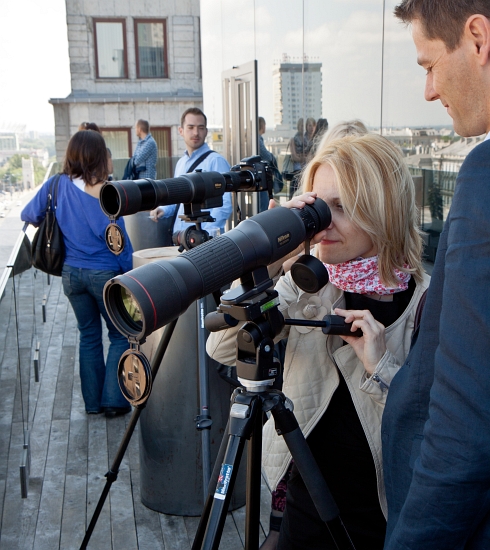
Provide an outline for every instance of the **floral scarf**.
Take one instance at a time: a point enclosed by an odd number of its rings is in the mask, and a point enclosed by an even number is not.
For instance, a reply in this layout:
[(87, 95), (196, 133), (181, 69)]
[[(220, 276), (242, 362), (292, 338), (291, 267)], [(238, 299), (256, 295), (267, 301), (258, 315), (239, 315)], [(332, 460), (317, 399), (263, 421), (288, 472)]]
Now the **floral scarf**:
[(337, 264), (324, 264), (329, 274), (329, 279), (332, 284), (343, 291), (359, 294), (369, 294), (388, 295), (403, 291), (407, 289), (411, 274), (395, 269), (395, 274), (400, 282), (396, 287), (388, 287), (383, 284), (380, 278), (378, 268), (378, 256), (367, 258), (359, 258), (350, 261)]

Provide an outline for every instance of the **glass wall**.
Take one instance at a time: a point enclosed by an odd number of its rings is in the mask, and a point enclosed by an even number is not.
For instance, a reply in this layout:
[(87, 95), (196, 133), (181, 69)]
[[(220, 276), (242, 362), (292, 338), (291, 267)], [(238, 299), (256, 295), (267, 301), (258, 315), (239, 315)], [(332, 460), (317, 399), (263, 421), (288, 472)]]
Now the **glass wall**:
[(372, 129), (380, 128), (451, 125), (451, 121), (442, 106), (425, 102), (423, 97), (425, 73), (417, 64), (410, 31), (393, 17), (395, 0), (292, 0), (286, 4), (280, 0), (201, 0), (204, 105), (210, 125), (220, 126), (222, 122), (221, 87), (221, 72), (254, 59), (258, 59), (259, 111), (266, 120), (268, 130), (282, 131), (292, 137), (296, 132), (299, 118), (327, 118), (330, 126), (344, 120), (359, 118)]
[(222, 73), (256, 59), (258, 64), (258, 114), (266, 120), (266, 131), (263, 135), (265, 147), (275, 155), (286, 184), (278, 197), (283, 202), (295, 191), (295, 175), (312, 155), (319, 137), (326, 126), (331, 129), (340, 122), (359, 118), (371, 132), (381, 133), (401, 147), (416, 171), (437, 169), (441, 162), (432, 162), (433, 154), (457, 139), (452, 130), (452, 122), (440, 102), (430, 103), (424, 100), (425, 72), (416, 62), (416, 54), (410, 30), (393, 16), (393, 11), (399, 0), (295, 0), (285, 3), (281, 0), (201, 0), (202, 50), (204, 109), (208, 117), (208, 126), (218, 134), (223, 124)]

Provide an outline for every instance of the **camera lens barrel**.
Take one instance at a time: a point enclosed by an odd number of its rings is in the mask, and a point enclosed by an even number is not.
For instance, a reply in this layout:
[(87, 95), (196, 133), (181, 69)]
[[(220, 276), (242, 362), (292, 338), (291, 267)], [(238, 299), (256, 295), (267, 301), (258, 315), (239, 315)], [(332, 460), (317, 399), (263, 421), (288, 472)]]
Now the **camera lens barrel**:
[(176, 178), (169, 178), (160, 180), (146, 179), (135, 180), (109, 181), (102, 186), (100, 194), (100, 205), (105, 214), (112, 219), (146, 210), (151, 210), (157, 207), (181, 203), (186, 204), (201, 204), (205, 208), (211, 208), (222, 205), (222, 197), (226, 191), (262, 191), (268, 189), (268, 180), (272, 180), (272, 173), (266, 163), (256, 156), (245, 159), (226, 173), (199, 171), (183, 175)]
[(159, 261), (142, 266), (108, 281), (104, 290), (104, 301), (109, 315), (118, 330), (131, 340), (141, 341), (154, 331), (178, 317), (196, 300), (218, 290), (223, 286), (260, 266), (266, 266), (280, 259), (294, 250), (304, 241), (330, 225), (331, 217), (330, 210), (324, 201), (317, 199), (313, 205), (306, 205), (304, 209), (274, 208), (241, 222), (236, 228), (193, 249), (169, 261)]
[(105, 214), (112, 218), (116, 218), (155, 208), (161, 206), (183, 203), (204, 203), (217, 197), (222, 197), (226, 189), (226, 181), (224, 175), (217, 172), (195, 172), (178, 177), (159, 180), (146, 179), (121, 181), (111, 181), (105, 182), (100, 191), (100, 205)]

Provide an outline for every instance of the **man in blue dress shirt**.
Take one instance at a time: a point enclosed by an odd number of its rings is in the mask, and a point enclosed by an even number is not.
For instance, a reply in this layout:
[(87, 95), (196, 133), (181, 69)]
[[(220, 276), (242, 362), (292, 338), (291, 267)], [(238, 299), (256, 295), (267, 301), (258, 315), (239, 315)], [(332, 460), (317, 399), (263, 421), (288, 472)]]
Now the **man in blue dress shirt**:
[(139, 139), (133, 157), (135, 168), (138, 178), (145, 178), (156, 179), (156, 168), (158, 152), (157, 144), (156, 143), (150, 132), (150, 127), (148, 121), (140, 119), (135, 125), (136, 134)]
[[(176, 166), (174, 176), (177, 177), (188, 173), (191, 167), (204, 171), (211, 171), (223, 173), (229, 171), (230, 166), (224, 157), (218, 153), (211, 150), (205, 141), (208, 132), (207, 127), (207, 119), (204, 113), (198, 108), (189, 108), (182, 114), (179, 134), (183, 137), (186, 147), (185, 153), (179, 160)], [(232, 211), (231, 193), (225, 193), (223, 197), (223, 206), (210, 209), (210, 216), (215, 218), (215, 222), (207, 222), (202, 224), (202, 228), (208, 231), (212, 228), (218, 228), (222, 234), (225, 230), (225, 224)], [(156, 221), (160, 218), (174, 216), (176, 205), (169, 205), (164, 208), (160, 207), (150, 212), (150, 217)], [(179, 232), (188, 227), (189, 223), (183, 221), (178, 217), (184, 213), (184, 205), (180, 204), (174, 226), (173, 232)], [(198, 165), (194, 166), (197, 160), (207, 154)]]

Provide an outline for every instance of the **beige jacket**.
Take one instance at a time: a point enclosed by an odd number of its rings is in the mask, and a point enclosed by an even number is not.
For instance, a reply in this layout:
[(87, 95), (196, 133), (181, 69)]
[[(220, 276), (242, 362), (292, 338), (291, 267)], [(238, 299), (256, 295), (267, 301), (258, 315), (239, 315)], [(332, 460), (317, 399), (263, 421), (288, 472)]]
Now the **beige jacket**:
[[(426, 274), (423, 282), (417, 286), (408, 307), (396, 322), (386, 328), (385, 334), (387, 350), (377, 366), (374, 374), (368, 379), (365, 369), (350, 345), (343, 345), (343, 340), (337, 336), (325, 336), (320, 329), (306, 329), (288, 326), (275, 340), (288, 337), (285, 360), (283, 391), (294, 403), (294, 412), (305, 437), (309, 435), (326, 410), (339, 382), (336, 365), (346, 381), (372, 453), (376, 469), (379, 500), (386, 518), (387, 510), (383, 479), (381, 445), (381, 420), (388, 388), (392, 379), (408, 355), (417, 305), (423, 293), (428, 286), (430, 278)], [(271, 488), (275, 488), (286, 472), (291, 456), (283, 438), (276, 435), (272, 418), (264, 425), (263, 464)], [(305, 293), (297, 287), (289, 274), (280, 278), (275, 288), (280, 296), (280, 310), (285, 317), (305, 318), (305, 304), (313, 296)], [(228, 365), (235, 365), (235, 336), (239, 327), (209, 335), (207, 351), (215, 360)], [(336, 307), (345, 308), (343, 292), (332, 285), (328, 284), (317, 293), (316, 303), (308, 309), (317, 314), (313, 319), (320, 319)]]

